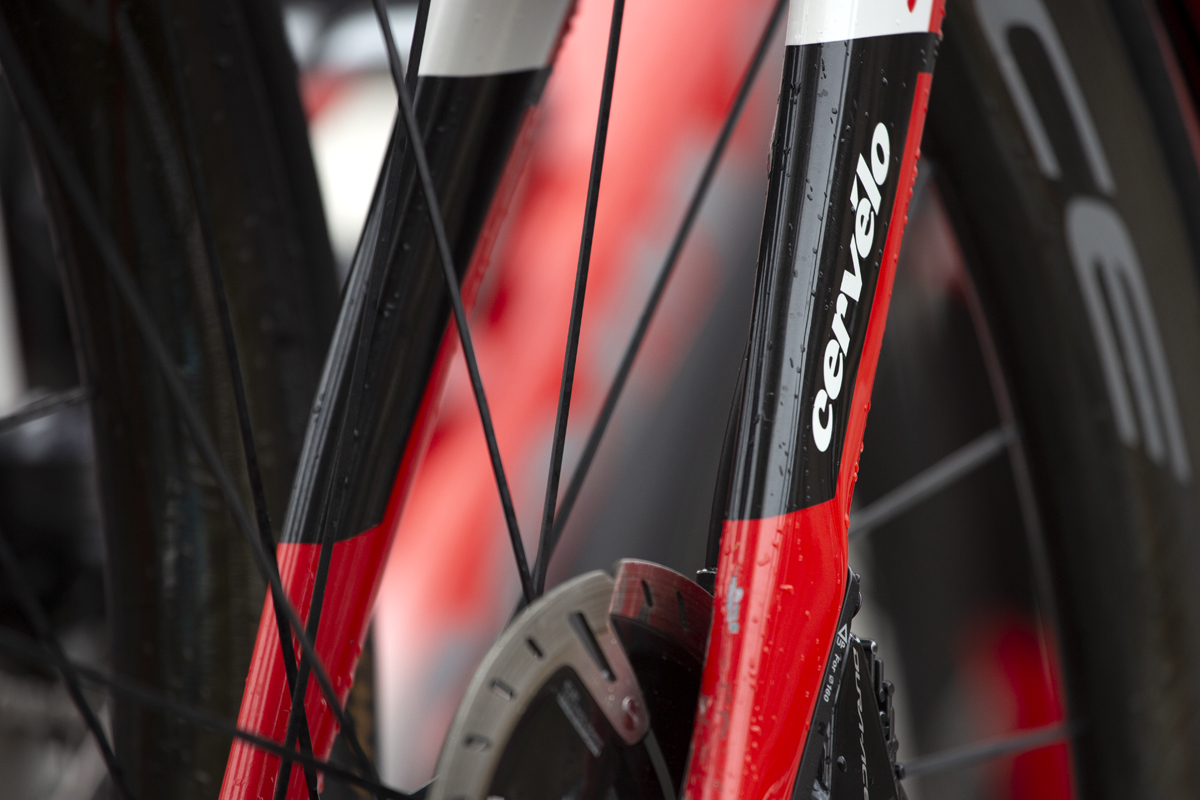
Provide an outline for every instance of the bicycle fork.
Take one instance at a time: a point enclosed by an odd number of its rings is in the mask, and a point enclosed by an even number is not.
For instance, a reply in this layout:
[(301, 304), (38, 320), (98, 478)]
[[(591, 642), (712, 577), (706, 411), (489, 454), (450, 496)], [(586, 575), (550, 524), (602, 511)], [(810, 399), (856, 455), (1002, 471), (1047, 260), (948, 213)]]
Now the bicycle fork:
[[(684, 792), (694, 800), (828, 797), (829, 722), (847, 664), (859, 674), (863, 651), (853, 652), (848, 624), (858, 605), (858, 591), (848, 565), (848, 514), (902, 234), (914, 180), (943, 11), (941, 0), (864, 0), (853, 3), (792, 1), (782, 82), (771, 149), (767, 207), (760, 244), (749, 347), (726, 445), (719, 552), (713, 618)], [(864, 800), (889, 799), (896, 785), (890, 775), (868, 775), (867, 746), (849, 768), (860, 772)]]

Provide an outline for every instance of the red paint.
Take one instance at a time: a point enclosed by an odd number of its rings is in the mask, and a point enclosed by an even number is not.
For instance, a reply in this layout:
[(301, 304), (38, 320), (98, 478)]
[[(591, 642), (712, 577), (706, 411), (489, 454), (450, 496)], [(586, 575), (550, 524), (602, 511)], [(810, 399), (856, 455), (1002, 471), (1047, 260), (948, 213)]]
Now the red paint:
[[(1065, 705), (1063, 701), (1061, 680), (1053, 657), (1048, 665), (1043, 658), (1042, 642), (1031, 626), (1015, 624), (1001, 631), (995, 646), (994, 656), (1016, 701), (1016, 730), (1031, 729), (1065, 720)], [(1007, 782), (1011, 798), (1041, 797), (1047, 800), (1068, 800), (1074, 796), (1069, 746), (1065, 742), (1018, 755), (1009, 765), (1000, 764), (995, 767), (1002, 770), (1007, 766), (1010, 776)]]
[[(350, 689), (378, 579), (378, 570), (391, 540), (384, 525), (334, 546), (327, 593), (324, 608), (315, 647), (343, 704)], [(272, 602), (268, 596), (264, 608), (237, 726), (282, 743), (285, 738), (290, 705)], [(221, 798), (272, 798), (281, 760), (239, 740), (232, 747), (221, 794)], [(302, 617), (307, 617), (320, 551), (319, 545), (284, 544), (278, 548), (281, 576), (293, 604)], [(321, 759), (328, 755), (336, 732), (334, 718), (327, 710), (316, 680), (309, 682), (305, 700), (314, 752)], [(288, 797), (301, 798), (307, 796), (302, 771), (296, 766)]]
[[(848, 563), (848, 513), (902, 236), (912, 191), (932, 76), (923, 72), (918, 78), (893, 209), (856, 382), (835, 497), (831, 501), (776, 518), (727, 521), (723, 533), (711, 635), (703, 674), (685, 793), (692, 800), (760, 800), (790, 797), (843, 601)], [(730, 595), (735, 582), (742, 595), (736, 605)]]
[(941, 35), (942, 31), (942, 25), (945, 15), (945, 0), (934, 0), (931, 12), (929, 31)]
[[(844, 595), (848, 556), (845, 528), (835, 500), (780, 517), (726, 522), (723, 534), (712, 628), (702, 681), (685, 796), (699, 800), (723, 798), (789, 798)], [(734, 579), (742, 595), (736, 609), (729, 596)]]
[[(1021, 615), (1001, 612), (992, 619), (976, 620), (966, 638), (961, 674), (965, 675), (969, 687), (970, 707), (968, 716), (978, 728), (972, 735), (979, 739), (1037, 729), (1065, 721), (1066, 714), (1060, 670), (1052, 639), (1031, 620)], [(1074, 796), (1069, 745), (1064, 741), (984, 765), (998, 800), (1038, 797), (1047, 800), (1067, 800)]]

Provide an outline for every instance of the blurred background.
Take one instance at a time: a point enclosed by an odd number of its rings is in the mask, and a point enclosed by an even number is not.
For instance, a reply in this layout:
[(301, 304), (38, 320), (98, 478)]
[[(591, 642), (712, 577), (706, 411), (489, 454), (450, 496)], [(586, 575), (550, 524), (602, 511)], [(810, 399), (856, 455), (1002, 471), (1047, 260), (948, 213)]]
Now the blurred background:
[[(878, 641), (896, 696), (902, 762), (1064, 718), (1051, 610), (1039, 571), (1039, 526), (1021, 484), (1020, 447), (1009, 438), (1007, 389), (931, 161), (923, 161), (913, 201), (879, 370), (855, 502), (852, 566), (862, 575), (866, 603), (855, 630)], [(777, 40), (678, 267), (551, 569), (550, 584), (626, 557), (649, 558), (691, 576), (702, 565), (719, 452), (747, 330), (766, 180), (766, 161), (783, 49)], [(351, 705), (388, 783), (413, 790), (430, 779), (446, 728), (472, 672), (516, 606), (518, 584), (473, 399), (460, 357), (451, 368), (436, 427), (392, 551)], [(629, 5), (624, 25), (564, 472), (569, 475), (770, 9), (763, 0), (662, 0)], [(581, 0), (541, 103), (530, 159), (470, 317), (527, 551), (536, 546), (612, 0)], [(86, 405), (0, 433), (0, 524), (17, 544), (73, 658), (104, 666), (103, 570)], [(331, 241), (343, 275), (353, 256), (397, 108), (382, 41), (368, 2), (286, 2), (283, 22), (296, 59)], [(6, 99), (0, 114), (0, 200), (5, 228), (0, 256), (0, 414), (78, 381), (50, 240), (20, 128)], [(103, 789), (104, 766), (54, 676), (0, 659), (0, 786), (12, 798), (90, 798)], [(1066, 744), (964, 768), (928, 771), (905, 782), (913, 798), (1067, 798), (1073, 792)], [(967, 445), (976, 459), (925, 502), (896, 505), (896, 495)], [(399, 43), (411, 40), (416, 4), (396, 3), (388, 8)], [(9, 597), (1, 596), (0, 624), (24, 627)], [(331, 784), (328, 797), (353, 796)]]

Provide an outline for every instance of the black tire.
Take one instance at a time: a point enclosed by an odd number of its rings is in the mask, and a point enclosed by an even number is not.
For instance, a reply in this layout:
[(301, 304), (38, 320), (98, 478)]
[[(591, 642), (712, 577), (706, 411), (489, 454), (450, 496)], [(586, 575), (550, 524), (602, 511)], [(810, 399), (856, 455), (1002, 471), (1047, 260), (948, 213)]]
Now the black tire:
[[(1147, 4), (1062, 0), (1044, 2), (1111, 168), (1113, 191), (1096, 173), (1048, 52), (1056, 46), (1031, 28), (1006, 36), (1059, 162), (1059, 176), (1049, 176), (1029, 136), (997, 57), (981, 3), (950, 0), (923, 147), (940, 166), (939, 184), (951, 208), (1004, 362), (1030, 459), (1054, 580), (1071, 716), (1080, 726), (1074, 749), (1079, 790), (1084, 797), (1191, 797), (1200, 777), (1195, 755), (1200, 748), (1200, 496), (1194, 485), (1200, 445), (1200, 296), (1194, 203), (1188, 203), (1197, 169), (1176, 137), (1179, 115), (1148, 30)], [(1124, 225), (1136, 251), (1165, 357), (1182, 433), (1172, 439), (1163, 387), (1143, 384), (1166, 440), (1159, 454), (1148, 444), (1153, 423), (1139, 404), (1132, 352), (1117, 352), (1133, 407), (1136, 440), (1111, 396), (1102, 347), (1073, 257), (1067, 210), (1079, 198), (1092, 198)], [(1152, 345), (1143, 334), (1137, 354), (1153, 379)], [(1113, 314), (1113, 295), (1103, 293), (1102, 313)], [(1129, 299), (1138, 291), (1128, 280), (1121, 284)], [(1098, 258), (1118, 257), (1097, 244)]]
[[(281, 524), (313, 396), (338, 306), (337, 282), (291, 58), (276, 2), (145, 2), (97, 5), (7, 2), (0, 15), (113, 233), (226, 465), (252, 509), (229, 369), (194, 193), (205, 190), (227, 292), (271, 518)], [(106, 602), (114, 671), (230, 721), (237, 716), (265, 588), (144, 343), (38, 139), (29, 136), (62, 270), (83, 381), (95, 391), (92, 409), (106, 543)], [(216, 797), (229, 751), (228, 740), (118, 700), (112, 722), (117, 753), (137, 797)], [(192, 175), (160, 10), (166, 9), (183, 66), (187, 105), (203, 175)]]

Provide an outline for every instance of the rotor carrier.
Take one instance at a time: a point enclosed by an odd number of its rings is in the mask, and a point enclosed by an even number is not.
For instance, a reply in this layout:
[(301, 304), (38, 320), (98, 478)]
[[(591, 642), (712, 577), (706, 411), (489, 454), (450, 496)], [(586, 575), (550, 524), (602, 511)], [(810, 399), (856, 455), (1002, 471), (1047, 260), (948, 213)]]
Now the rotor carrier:
[(525, 800), (604, 797), (614, 792), (619, 798), (674, 798), (686, 761), (713, 599), (694, 582), (664, 567), (647, 562), (629, 560), (618, 562), (615, 579), (600, 570), (580, 576), (556, 588), (525, 610), (500, 637), (477, 670), (446, 737), (429, 800), (471, 800), (498, 797)]

